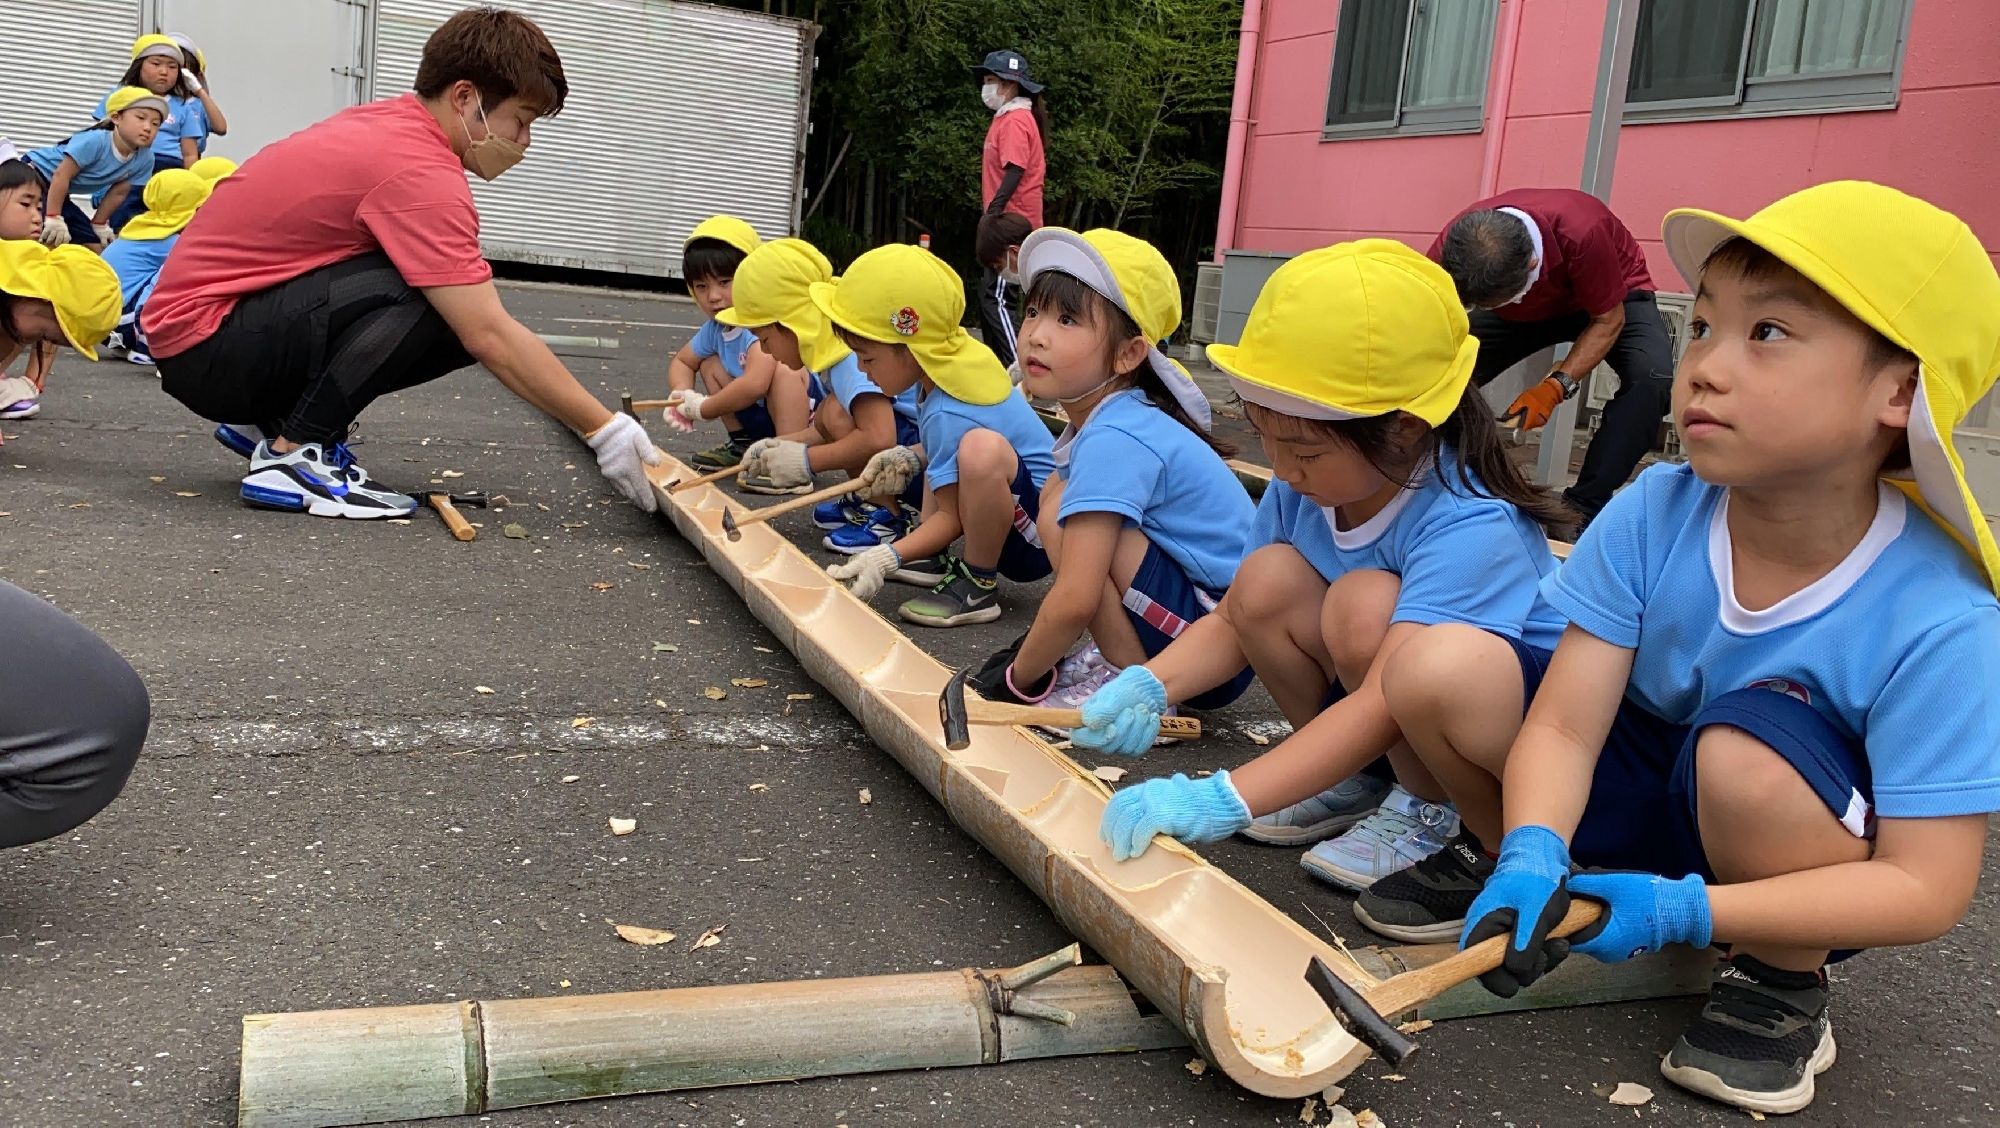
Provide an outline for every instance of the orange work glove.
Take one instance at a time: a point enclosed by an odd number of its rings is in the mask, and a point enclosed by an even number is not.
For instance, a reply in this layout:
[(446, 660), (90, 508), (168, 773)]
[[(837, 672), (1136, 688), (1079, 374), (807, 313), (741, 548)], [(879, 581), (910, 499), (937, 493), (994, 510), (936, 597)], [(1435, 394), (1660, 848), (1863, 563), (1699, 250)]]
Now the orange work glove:
[(1558, 407), (1566, 400), (1568, 390), (1560, 379), (1552, 374), (1524, 392), (1511, 403), (1501, 418), (1503, 424), (1515, 426), (1522, 430), (1531, 430), (1543, 427)]

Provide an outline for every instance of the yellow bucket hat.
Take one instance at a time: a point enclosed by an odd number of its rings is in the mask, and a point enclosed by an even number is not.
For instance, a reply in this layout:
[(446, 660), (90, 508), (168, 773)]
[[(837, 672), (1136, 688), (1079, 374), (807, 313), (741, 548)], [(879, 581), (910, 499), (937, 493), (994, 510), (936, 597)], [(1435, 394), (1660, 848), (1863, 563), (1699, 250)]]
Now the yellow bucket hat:
[(127, 86), (119, 88), (110, 94), (106, 101), (106, 118), (113, 117), (131, 108), (152, 108), (159, 112), (163, 121), (170, 113), (166, 99), (142, 87)]
[(225, 157), (217, 156), (199, 158), (188, 170), (204, 180), (215, 182), (232, 175), (239, 167), (237, 163)]
[(1149, 343), (1149, 363), (1189, 417), (1206, 431), (1212, 424), (1210, 405), (1186, 370), (1160, 351), (1156, 343), (1170, 339), (1181, 323), (1182, 311), (1179, 281), (1164, 256), (1147, 241), (1110, 229), (1095, 229), (1081, 233), (1055, 227), (1037, 228), (1024, 239), (1019, 252), (1021, 275), (1030, 287), (1038, 274), (1051, 270), (1077, 278), (1129, 315)]
[(1244, 400), (1295, 417), (1323, 420), (1367, 418), (1402, 410), (1438, 427), (1457, 408), (1473, 370), (1478, 347), (1452, 280), (1441, 267), (1397, 240), (1365, 239), (1306, 252), (1286, 262), (1269, 278), (1252, 309), (1238, 345), (1211, 344), (1206, 353)]
[(186, 169), (170, 169), (155, 174), (146, 185), (143, 198), (147, 211), (129, 221), (119, 236), (124, 239), (146, 241), (159, 240), (178, 233), (192, 220), (196, 211), (209, 197), (213, 189), (213, 183)]
[(164, 34), (149, 34), (138, 37), (133, 43), (130, 58), (135, 61), (152, 56), (169, 57), (177, 63), (184, 63), (183, 47), (172, 37)]
[(1891, 480), (1954, 533), (1980, 564), (1990, 584), (2000, 591), (2000, 550), (1967, 483), (1952, 435), (1971, 407), (1992, 388), (2000, 368), (2000, 276), (1972, 230), (1955, 215), (1891, 188), (1857, 180), (1817, 185), (1780, 199), (1743, 221), (1692, 208), (1671, 211), (1662, 223), (1665, 246), (1680, 272), (1696, 289), (1709, 254), (1731, 237), (1741, 237), (1772, 253), (1819, 287), (1866, 324), (1919, 359), (1919, 379), (1908, 435), (1914, 481)]
[(74, 349), (93, 360), (98, 359), (94, 347), (116, 327), (121, 313), (122, 296), (117, 272), (99, 256), (81, 247), (66, 245), (52, 251), (36, 242), (24, 240), (0, 241), (0, 291), (17, 297), (45, 300), (53, 305), (57, 322)]
[(683, 242), (683, 250), (696, 239), (713, 239), (734, 248), (747, 256), (761, 245), (762, 241), (758, 233), (752, 225), (737, 217), (725, 215), (715, 215), (697, 225)]
[(809, 243), (792, 237), (764, 243), (748, 253), (736, 272), (732, 292), (733, 305), (715, 314), (715, 320), (725, 325), (753, 328), (779, 323), (797, 336), (802, 358), (811, 371), (824, 373), (851, 353), (811, 299), (810, 287), (835, 279), (829, 260)]
[(964, 283), (949, 266), (929, 251), (910, 244), (890, 244), (870, 251), (857, 258), (838, 281), (812, 285), (810, 297), (821, 313), (846, 330), (872, 341), (907, 346), (927, 376), (950, 397), (975, 405), (993, 405), (1005, 400), (1013, 391), (1012, 380), (992, 350), (969, 335), (958, 323), (965, 310)]

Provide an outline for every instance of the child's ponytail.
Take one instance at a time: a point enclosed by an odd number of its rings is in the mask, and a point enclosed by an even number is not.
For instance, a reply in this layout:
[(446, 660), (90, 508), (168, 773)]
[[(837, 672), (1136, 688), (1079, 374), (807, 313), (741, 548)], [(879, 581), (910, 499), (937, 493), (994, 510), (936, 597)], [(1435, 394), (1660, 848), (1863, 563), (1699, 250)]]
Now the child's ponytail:
[(1454, 412), (1433, 432), (1437, 440), (1453, 447), (1458, 452), (1457, 486), (1467, 495), (1481, 494), (1470, 476), (1476, 474), (1485, 494), (1511, 503), (1537, 521), (1549, 534), (1565, 534), (1579, 525), (1579, 515), (1548, 488), (1529, 481), (1509, 456), (1493, 414), (1478, 386), (1468, 383)]
[(1187, 413), (1171, 390), (1150, 363), (1143, 363), (1133, 373), (1135, 385), (1154, 405), (1198, 436), (1211, 450), (1224, 459), (1234, 458), (1239, 451), (1235, 445), (1216, 437), (1209, 431), (1203, 430)]

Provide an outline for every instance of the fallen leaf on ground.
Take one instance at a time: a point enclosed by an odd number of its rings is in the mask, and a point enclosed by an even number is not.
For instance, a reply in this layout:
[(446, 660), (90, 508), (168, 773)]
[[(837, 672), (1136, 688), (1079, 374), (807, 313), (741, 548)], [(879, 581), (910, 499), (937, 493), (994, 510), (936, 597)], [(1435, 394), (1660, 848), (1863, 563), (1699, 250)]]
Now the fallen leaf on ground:
[(582, 778), (578, 775), (567, 775), (561, 778), (560, 782), (564, 784), (568, 784), (576, 782)]
[(610, 590), (616, 587), (616, 583), (606, 582), (595, 582), (590, 585), (594, 590), (601, 592)]
[(786, 695), (786, 701), (805, 701), (812, 700), (815, 695), (808, 693), (792, 693)]
[(589, 522), (561, 522), (560, 527), (567, 529), (574, 529), (586, 527)]
[(479, 685), (474, 687), (474, 692), (483, 695), (490, 695), (497, 692), (489, 686)]
[(503, 535), (508, 538), (515, 539), (526, 539), (530, 536), (525, 526), (517, 523), (511, 523), (503, 526)]
[(720, 935), (728, 925), (724, 924), (704, 931), (690, 947), (690, 952), (701, 949), (718, 945), (720, 941)]
[(505, 760), (509, 761), (522, 760), (526, 759), (528, 755), (527, 753), (520, 753), (507, 756)]
[(1399, 1032), (1406, 1034), (1419, 1033), (1432, 1027), (1434, 1021), (1427, 1019), (1418, 1019), (1398, 1025)]
[(1093, 769), (1091, 774), (1101, 780), (1116, 783), (1129, 773), (1127, 769), (1114, 766), (1100, 766)]
[(571, 723), (572, 729), (581, 729), (589, 727), (594, 721), (595, 717), (585, 716), (580, 716), (573, 719)]
[(675, 644), (659, 642), (654, 642), (651, 649), (655, 652), (664, 652), (668, 653), (677, 652), (678, 646)]
[(1245, 732), (1245, 736), (1254, 744), (1261, 746), (1265, 746), (1269, 745), (1270, 741), (1268, 737), (1256, 732)]
[(86, 502), (72, 503), (67, 508), (74, 510), (75, 509), (90, 508), (90, 503)]
[(768, 680), (760, 678), (735, 678), (730, 680), (732, 685), (742, 688), (761, 688), (768, 685)]
[(753, 646), (752, 649), (759, 652), (768, 654), (775, 653), (772, 649), (761, 646)]
[(1200, 1058), (1196, 1058), (1186, 1063), (1184, 1068), (1193, 1075), (1197, 1077), (1203, 1076), (1206, 1072), (1208, 1067), (1206, 1061)]
[(702, 696), (713, 701), (719, 701), (725, 699), (727, 695), (727, 691), (714, 686), (708, 686), (702, 692)]
[(441, 477), (447, 479), (464, 477), (465, 475), (461, 472), (449, 470), (445, 470), (441, 472)]
[(543, 503), (535, 503), (538, 510), (546, 512), (551, 511), (549, 506)]
[(565, 979), (560, 981), (559, 979), (558, 986), (562, 988), (568, 988), (572, 986), (571, 981)]
[(677, 938), (674, 932), (624, 924), (615, 924), (614, 928), (617, 935), (622, 939), (633, 944), (643, 946), (655, 946), (668, 943)]
[(1627, 1107), (1637, 1107), (1649, 1103), (1654, 1097), (1653, 1091), (1645, 1086), (1629, 1082), (1620, 1082), (1608, 1097), (1609, 1104)]
[(412, 523), (410, 520), (405, 518), (390, 518), (386, 520), (388, 524), (397, 525), (402, 525), (406, 526)]
[(643, 563), (627, 561), (627, 566), (637, 570), (650, 570), (653, 565)]
[(691, 625), (701, 625), (702, 620), (690, 618), (685, 621)]
[(872, 804), (872, 794), (870, 789), (862, 788), (859, 792), (859, 804), (866, 805)]
[(1316, 1097), (1306, 1097), (1299, 1114), (1299, 1120), (1306, 1124), (1315, 1124), (1319, 1109), (1319, 1103)]
[(614, 816), (608, 818), (609, 829), (614, 836), (624, 836), (633, 833), (636, 828), (636, 819), (622, 819)]
[(656, 706), (663, 708), (667, 708), (669, 707), (663, 699), (656, 698), (654, 702)]
[(1382, 1080), (1393, 1082), (1401, 1082), (1407, 1080), (1406, 1076), (1396, 1073), (1383, 1075)]
[(155, 476), (148, 479), (154, 483), (164, 483), (167, 479), (162, 476)]
[(768, 786), (764, 783), (759, 782), (749, 785), (749, 790), (753, 792), (759, 792), (768, 790)]
[(188, 491), (175, 491), (174, 496), (185, 498), (192, 498), (201, 496), (200, 492)]

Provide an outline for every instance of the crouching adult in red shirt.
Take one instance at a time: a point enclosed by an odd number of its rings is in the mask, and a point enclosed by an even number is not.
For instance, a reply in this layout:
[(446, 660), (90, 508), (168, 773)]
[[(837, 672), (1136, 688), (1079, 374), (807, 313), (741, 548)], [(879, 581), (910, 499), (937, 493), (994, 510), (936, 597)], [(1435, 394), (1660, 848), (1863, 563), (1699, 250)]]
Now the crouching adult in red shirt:
[(1672, 348), (1641, 248), (1629, 230), (1598, 198), (1574, 189), (1517, 189), (1470, 205), (1435, 241), (1428, 255), (1449, 273), (1470, 313), (1471, 332), (1480, 342), (1473, 380), (1482, 386), (1507, 368), (1548, 346), (1568, 342), (1572, 348), (1550, 373), (1515, 400), (1504, 415), (1529, 430), (1540, 427), (1602, 361), (1619, 375), (1619, 388), (1606, 407), (1575, 484), (1563, 496), (1587, 524), (1625, 482), (1649, 448), (1668, 409), (1673, 375)]
[(464, 172), (492, 180), (523, 157), (536, 119), (560, 112), (568, 90), (560, 58), (536, 24), (512, 12), (476, 7), (446, 20), (426, 44), (412, 94), (349, 109), (261, 150), (226, 180), (180, 237), (142, 317), (166, 392), (218, 426), (216, 439), (250, 461), (240, 494), (247, 504), (333, 517), (366, 518), (406, 516), (418, 503), (372, 480), (343, 445), (351, 423), (376, 398), (479, 363), (516, 394), (586, 438), (606, 478), (627, 499), (649, 511), (656, 503), (642, 468), (659, 457), (640, 424), (601, 406), (537, 337), (505, 312), (479, 245), (480, 220)]

